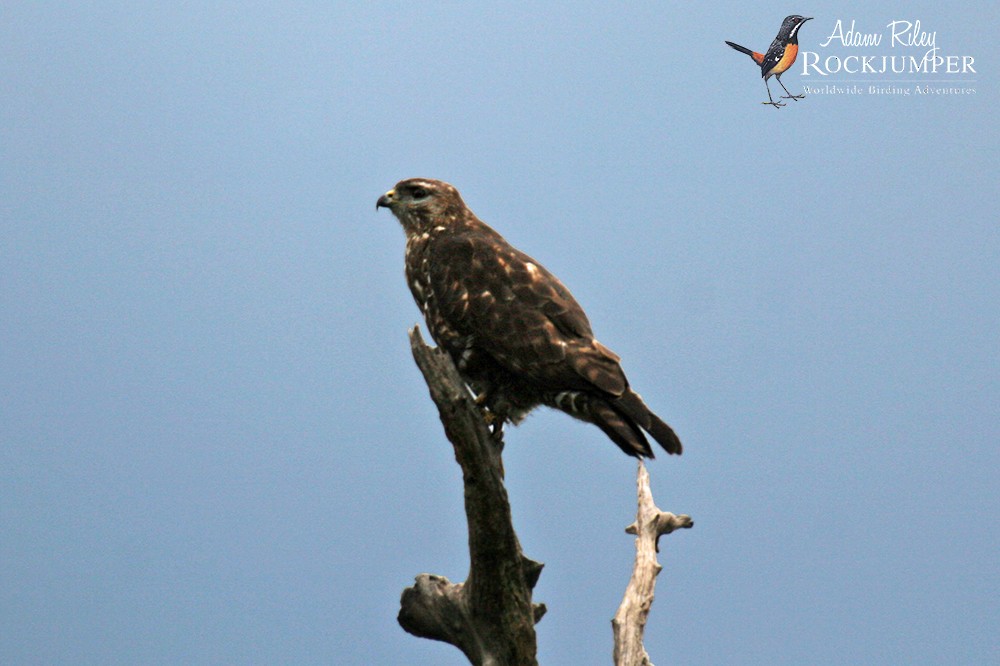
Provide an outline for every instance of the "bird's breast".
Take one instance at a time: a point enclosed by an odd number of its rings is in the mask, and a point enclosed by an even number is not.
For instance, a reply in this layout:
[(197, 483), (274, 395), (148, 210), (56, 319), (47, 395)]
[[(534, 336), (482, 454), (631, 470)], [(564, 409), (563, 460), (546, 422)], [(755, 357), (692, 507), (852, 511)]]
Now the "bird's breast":
[(427, 237), (415, 236), (408, 239), (405, 256), (405, 271), (408, 284), (412, 295), (417, 305), (426, 317), (429, 302), (433, 295), (429, 272), (429, 259), (426, 251)]
[(780, 74), (787, 70), (795, 61), (797, 56), (798, 48), (798, 44), (787, 44), (782, 56), (773, 68), (772, 71), (773, 74)]

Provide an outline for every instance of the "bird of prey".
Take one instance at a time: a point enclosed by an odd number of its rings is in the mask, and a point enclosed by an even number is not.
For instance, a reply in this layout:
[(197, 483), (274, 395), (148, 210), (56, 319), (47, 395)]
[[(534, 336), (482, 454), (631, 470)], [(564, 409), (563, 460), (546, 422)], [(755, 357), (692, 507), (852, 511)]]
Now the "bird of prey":
[(653, 458), (654, 454), (643, 431), (647, 432), (670, 454), (680, 454), (683, 448), (675, 432), (649, 409), (638, 394), (631, 389), (616, 354), (595, 339), (588, 318), (565, 286), (538, 262), (509, 244), (500, 234), (476, 217), (453, 186), (438, 180), (415, 178), (402, 181), (378, 199), (376, 208), (387, 207), (400, 222), (406, 235), (405, 269), (408, 285), (436, 343), (446, 350), (495, 427), (501, 428), (506, 421), (516, 425), (536, 406), (545, 405), (597, 426), (629, 456)]

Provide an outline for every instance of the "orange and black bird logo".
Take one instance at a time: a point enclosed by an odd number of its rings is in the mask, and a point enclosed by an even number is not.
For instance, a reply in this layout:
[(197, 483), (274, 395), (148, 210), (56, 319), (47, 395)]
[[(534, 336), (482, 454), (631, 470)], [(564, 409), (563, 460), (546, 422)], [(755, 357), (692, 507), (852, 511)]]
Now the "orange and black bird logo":
[(759, 53), (729, 41), (724, 42), (734, 49), (751, 57), (761, 67), (761, 75), (765, 82), (769, 97), (769, 101), (761, 103), (771, 105), (776, 108), (786, 105), (785, 103), (773, 101), (767, 80), (774, 75), (787, 94), (781, 98), (797, 100), (803, 99), (804, 95), (792, 95), (780, 80), (781, 75), (790, 68), (795, 61), (798, 53), (798, 32), (800, 28), (809, 18), (798, 15), (792, 15), (785, 18), (777, 35), (765, 54)]

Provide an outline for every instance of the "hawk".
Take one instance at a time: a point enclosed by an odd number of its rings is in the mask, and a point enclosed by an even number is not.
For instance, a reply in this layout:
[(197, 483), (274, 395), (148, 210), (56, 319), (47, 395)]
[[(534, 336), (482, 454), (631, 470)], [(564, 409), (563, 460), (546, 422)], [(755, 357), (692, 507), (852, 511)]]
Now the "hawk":
[(541, 264), (508, 243), (500, 234), (476, 217), (452, 185), (438, 180), (415, 178), (402, 181), (378, 199), (376, 208), (387, 207), (400, 222), (406, 235), (405, 267), (408, 285), (436, 343), (447, 352), (495, 426), (519, 423), (534, 407), (545, 405), (597, 426), (630, 457), (655, 457), (643, 430), (647, 432), (670, 454), (680, 454), (683, 448), (675, 432), (646, 406), (641, 397), (632, 390), (620, 364), (620, 357), (595, 339), (587, 316), (565, 286)]

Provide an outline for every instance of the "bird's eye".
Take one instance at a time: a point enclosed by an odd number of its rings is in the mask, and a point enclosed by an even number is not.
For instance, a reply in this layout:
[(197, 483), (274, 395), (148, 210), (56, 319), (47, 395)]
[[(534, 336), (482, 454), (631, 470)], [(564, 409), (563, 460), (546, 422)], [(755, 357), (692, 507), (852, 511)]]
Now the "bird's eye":
[(411, 192), (413, 199), (422, 199), (428, 196), (429, 194), (428, 190), (422, 187), (415, 187)]

